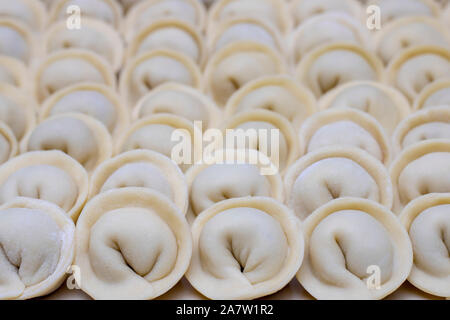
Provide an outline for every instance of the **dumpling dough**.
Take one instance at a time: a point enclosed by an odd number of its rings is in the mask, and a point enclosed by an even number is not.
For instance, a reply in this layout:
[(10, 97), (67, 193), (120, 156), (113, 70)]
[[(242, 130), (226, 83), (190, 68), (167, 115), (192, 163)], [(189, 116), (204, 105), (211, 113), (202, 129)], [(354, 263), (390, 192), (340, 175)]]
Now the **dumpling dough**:
[(413, 106), (414, 111), (433, 107), (446, 106), (450, 106), (450, 79), (445, 78), (438, 80), (434, 81), (424, 87), (419, 95), (415, 100)]
[(293, 277), (302, 263), (304, 247), (304, 242), (299, 222), (289, 209), (276, 200), (265, 197), (246, 197), (219, 202), (202, 213), (195, 221), (192, 227), (193, 241), (193, 252), (192, 261), (186, 277), (194, 288), (210, 299), (254, 299), (272, 294), (282, 289)]
[(238, 41), (227, 46), (218, 51), (210, 58), (205, 70), (204, 83), (206, 90), (220, 106), (224, 106), (233, 93), (238, 90), (247, 83), (259, 77), (284, 73), (285, 67), (279, 54), (268, 46), (255, 42)]
[(299, 80), (312, 90), (316, 97), (320, 97), (333, 89), (350, 81), (365, 80), (377, 81), (381, 79), (383, 67), (381, 61), (370, 53), (362, 48), (351, 44), (343, 43), (333, 43), (335, 44), (324, 45), (308, 53), (302, 60), (298, 66), (296, 73)]
[(26, 25), (15, 20), (9, 19), (0, 18), (0, 54), (12, 57), (20, 60), (25, 63), (29, 63), (32, 58), (36, 58), (36, 45), (32, 37), (31, 32)]
[(375, 41), (377, 49), (376, 49), (378, 56), (382, 59), (385, 64), (388, 64), (394, 56), (403, 50), (414, 46), (423, 45), (433, 45), (445, 47), (450, 45), (450, 39), (449, 32), (438, 22), (434, 18), (423, 16), (414, 16), (399, 19), (383, 27), (376, 35)]
[(335, 200), (317, 209), (303, 224), (303, 231), (305, 235), (305, 258), (302, 266), (297, 274), (297, 278), (304, 288), (317, 299), (337, 299), (342, 300), (381, 299), (393, 292), (406, 280), (411, 269), (413, 260), (412, 248), (406, 231), (395, 216), (386, 208), (370, 200), (348, 198)]
[(299, 127), (304, 120), (316, 111), (316, 101), (314, 96), (307, 88), (302, 86), (292, 78), (284, 75), (278, 76), (270, 76), (258, 78), (248, 83), (231, 96), (226, 105), (225, 110), (226, 115), (230, 117), (241, 112), (257, 109), (264, 109), (278, 113), (288, 119), (295, 127)]
[(231, 19), (231, 18), (244, 17), (258, 18), (270, 24), (281, 32), (286, 33), (290, 31), (292, 23), (290, 14), (288, 13), (285, 1), (273, 0), (221, 0), (214, 5), (210, 10), (208, 27), (213, 28), (218, 23)]
[(101, 164), (93, 174), (90, 183), (90, 199), (98, 194), (112, 189), (116, 189), (132, 187), (139, 187), (148, 188), (159, 192), (164, 195), (176, 204), (184, 215), (186, 213), (188, 204), (188, 192), (185, 177), (176, 164), (168, 158), (156, 152), (148, 150), (133, 150), (121, 154)]
[(133, 111), (133, 120), (136, 121), (147, 116), (155, 114), (164, 114), (162, 113), (177, 115), (193, 122), (197, 121), (201, 121), (203, 129), (216, 127), (221, 119), (221, 111), (210, 98), (193, 88), (182, 84), (172, 83), (167, 83), (159, 86), (143, 97), (137, 104)]
[(80, 8), (81, 18), (81, 25), (83, 29), (84, 17), (92, 18), (100, 20), (117, 28), (121, 26), (123, 15), (122, 9), (116, 1), (110, 0), (58, 0), (53, 4), (50, 16), (52, 21), (66, 20), (72, 13), (68, 13), (68, 8), (71, 6), (77, 6)]
[(27, 90), (31, 89), (30, 87), (29, 76), (28, 71), (25, 66), (21, 61), (11, 57), (5, 56), (0, 56), (0, 84), (6, 84), (20, 89)]
[(124, 56), (124, 46), (120, 34), (107, 24), (97, 20), (89, 18), (82, 18), (82, 29), (68, 29), (66, 21), (61, 21), (54, 24), (47, 32), (45, 36), (45, 49), (47, 53), (52, 53), (56, 51), (73, 48), (78, 49), (84, 49), (95, 53), (103, 57), (116, 71), (121, 68)]
[(164, 19), (150, 24), (135, 36), (131, 42), (128, 49), (128, 55), (133, 56), (157, 49), (168, 49), (182, 53), (189, 57), (200, 65), (202, 65), (204, 61), (206, 52), (204, 47), (202, 35), (191, 25), (181, 20), (173, 19)]
[(330, 108), (351, 108), (365, 112), (372, 116), (385, 128), (388, 135), (391, 135), (400, 121), (410, 114), (410, 109), (408, 100), (397, 90), (389, 86), (376, 82), (367, 81), (354, 81), (346, 84), (336, 89), (331, 91), (320, 99), (319, 104), (319, 109), (324, 110)]
[(153, 22), (165, 19), (175, 19), (183, 21), (200, 30), (204, 27), (206, 14), (204, 6), (197, 0), (144, 0), (134, 6), (128, 13), (126, 19), (125, 35), (130, 39), (136, 34)]
[(86, 50), (74, 49), (70, 49), (56, 52), (47, 57), (39, 67), (35, 75), (36, 83), (36, 96), (38, 101), (41, 102), (49, 96), (58, 91), (71, 85), (83, 82), (92, 82), (105, 84), (111, 87), (115, 87), (115, 77), (111, 68), (106, 61), (99, 56)]
[(19, 90), (8, 85), (0, 83), (0, 121), (7, 125), (12, 131), (17, 141), (19, 141), (28, 134), (35, 124), (35, 111), (33, 103)]
[(370, 0), (367, 5), (375, 5), (379, 7), (381, 12), (381, 23), (384, 24), (399, 18), (407, 16), (429, 16), (431, 17), (438, 16), (439, 12), (438, 6), (431, 0), (400, 0), (396, 1), (386, 0)]
[[(194, 126), (191, 122), (178, 116), (167, 114), (159, 114), (143, 118), (131, 126), (120, 139), (116, 146), (116, 154), (136, 149), (144, 149), (156, 151), (175, 161), (180, 160), (181, 162), (177, 163), (184, 172), (201, 156), (200, 151), (195, 144), (194, 139), (195, 135), (201, 136), (202, 134), (199, 128)], [(181, 151), (177, 152), (177, 146), (183, 147)], [(181, 159), (173, 159), (172, 152), (176, 156)], [(190, 154), (179, 154), (183, 151), (190, 152)], [(184, 150), (184, 147), (189, 147), (189, 150)], [(185, 146), (186, 142), (190, 146)]]
[(75, 227), (73, 222), (66, 215), (64, 211), (49, 202), (27, 198), (17, 198), (0, 207), (0, 299), (15, 300), (23, 300), (46, 295), (56, 290), (65, 279), (67, 270), (71, 266), (74, 255), (74, 239)]
[(388, 83), (396, 87), (412, 102), (417, 97), (427, 84), (431, 83), (436, 80), (448, 77), (450, 73), (450, 51), (442, 47), (432, 46), (415, 46), (415, 47), (405, 50), (394, 58), (389, 65), (386, 74)]
[(257, 162), (251, 161), (250, 154), (243, 155), (242, 151), (236, 150), (236, 157), (242, 154), (245, 161), (240, 162), (234, 161), (221, 161), (220, 156), (224, 156), (227, 149), (217, 151), (215, 155), (217, 161), (213, 161), (195, 165), (186, 172), (186, 179), (188, 184), (190, 196), (190, 207), (187, 216), (188, 220), (191, 222), (202, 212), (218, 202), (233, 198), (262, 196), (263, 197), (271, 197), (280, 201), (284, 201), (284, 192), (281, 177), (278, 173), (266, 175), (263, 170), (267, 165), (265, 156), (256, 151), (252, 151), (254, 156), (258, 157)]
[(348, 0), (344, 1), (340, 0), (292, 0), (289, 11), (293, 13), (294, 19), (294, 25), (297, 26), (301, 24), (309, 18), (319, 14), (336, 12), (338, 13), (342, 13), (358, 18), (362, 16), (362, 10), (361, 6), (358, 1), (352, 0)]
[(422, 110), (414, 113), (400, 123), (395, 132), (393, 138), (393, 143), (396, 153), (400, 153), (402, 149), (426, 140), (433, 139), (446, 139), (450, 141), (450, 108), (447, 106), (443, 106)]
[(437, 140), (431, 139), (413, 145), (405, 149), (397, 158), (393, 163), (390, 169), (390, 174), (392, 182), (394, 186), (394, 212), (399, 214), (403, 207), (413, 200), (423, 195), (431, 193), (446, 193), (450, 192), (450, 141), (446, 140)]
[[(284, 172), (287, 167), (296, 160), (299, 154), (299, 147), (298, 138), (292, 125), (282, 116), (272, 111), (257, 109), (239, 113), (227, 120), (223, 126), (224, 142), (226, 148), (231, 148), (254, 149), (260, 151), (269, 158), (274, 165), (278, 168), (280, 172)], [(228, 145), (233, 142), (235, 145)]]
[(57, 115), (47, 119), (34, 128), (32, 132), (22, 141), (21, 148), (22, 152), (42, 150), (60, 150), (67, 154), (79, 162), (89, 173), (101, 163), (112, 156), (112, 139), (105, 126), (100, 122), (92, 117), (81, 114), (73, 113)]
[(0, 122), (0, 164), (2, 164), (8, 160), (16, 155), (18, 151), (18, 144), (17, 140), (12, 131), (8, 126), (3, 123)]
[(359, 148), (369, 153), (386, 165), (390, 163), (390, 143), (384, 130), (374, 118), (362, 112), (348, 108), (337, 108), (333, 109), (329, 109), (313, 115), (305, 121), (300, 130), (300, 144), (302, 148), (301, 154), (305, 154), (329, 146), (347, 146)]
[(410, 203), (401, 213), (400, 220), (408, 232), (412, 243), (414, 254), (414, 263), (408, 279), (412, 284), (421, 290), (433, 295), (444, 297), (450, 297), (450, 260), (449, 256), (450, 240), (450, 194), (431, 194), (418, 198)]
[(288, 205), (300, 219), (304, 220), (318, 208), (337, 198), (350, 197), (367, 199), (375, 201), (390, 209), (393, 203), (393, 188), (387, 171), (381, 163), (364, 151), (353, 147), (337, 147), (324, 148), (310, 153), (300, 159), (289, 168), (284, 178), (284, 182), (286, 193), (286, 200)]
[(171, 50), (161, 49), (158, 49), (143, 53), (130, 61), (122, 72), (120, 79), (120, 91), (129, 107), (133, 108), (140, 98), (160, 85), (169, 82), (181, 83), (196, 88), (200, 88), (201, 84), (201, 74), (199, 68), (192, 59), (185, 55)]
[(180, 280), (188, 268), (192, 252), (192, 240), (189, 226), (180, 210), (164, 196), (157, 192), (142, 188), (126, 188), (104, 192), (92, 199), (85, 207), (76, 227), (76, 255), (75, 264), (80, 267), (81, 289), (95, 299), (153, 299), (168, 291)]
[(86, 201), (88, 194), (88, 175), (82, 166), (70, 157), (59, 151), (39, 151), (35, 152), (28, 152), (12, 159), (0, 167), (0, 204), (3, 204), (17, 197), (25, 197), (43, 200), (53, 203), (65, 211), (69, 217), (76, 221), (81, 210)]
[(20, 21), (25, 24), (33, 30), (41, 30), (45, 27), (46, 21), (46, 15), (45, 8), (40, 1), (28, 0), (15, 0), (13, 1), (2, 1), (0, 4), (0, 16), (14, 19)]
[(294, 64), (299, 63), (302, 57), (306, 54), (322, 45), (337, 42), (343, 42), (370, 48), (370, 36), (365, 26), (360, 23), (358, 19), (343, 13), (334, 12), (319, 15), (309, 19), (295, 30), (292, 36), (291, 43), (291, 52)]
[(116, 92), (106, 85), (93, 83), (81, 83), (60, 90), (45, 101), (41, 109), (40, 116), (40, 120), (43, 121), (49, 117), (61, 114), (72, 113), (81, 113), (92, 117), (100, 121), (114, 137), (121, 135), (128, 126), (130, 121), (129, 112), (122, 103), (121, 99)]

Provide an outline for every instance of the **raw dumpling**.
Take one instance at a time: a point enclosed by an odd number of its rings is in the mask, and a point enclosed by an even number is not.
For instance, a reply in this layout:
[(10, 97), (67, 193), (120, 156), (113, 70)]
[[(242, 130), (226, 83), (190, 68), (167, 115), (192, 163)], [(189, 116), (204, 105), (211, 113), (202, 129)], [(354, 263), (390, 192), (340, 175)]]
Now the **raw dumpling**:
[(446, 106), (450, 106), (450, 79), (445, 78), (438, 80), (434, 81), (424, 87), (419, 95), (415, 100), (413, 106), (414, 111), (433, 107)]
[(22, 152), (42, 150), (60, 150), (67, 154), (79, 162), (89, 173), (101, 163), (111, 157), (112, 153), (112, 140), (110, 135), (105, 126), (99, 121), (87, 115), (76, 113), (54, 115), (37, 125), (22, 142), (21, 147)]
[(350, 197), (367, 199), (375, 201), (390, 209), (393, 203), (393, 189), (388, 173), (383, 164), (364, 151), (353, 147), (336, 146), (319, 149), (302, 157), (289, 168), (284, 178), (287, 204), (300, 219), (304, 220), (318, 208), (337, 198)]
[[(188, 220), (191, 222), (202, 212), (218, 202), (232, 198), (251, 197), (259, 196), (264, 197), (271, 197), (280, 201), (284, 201), (284, 192), (281, 177), (278, 172), (271, 172), (269, 174), (264, 170), (270, 168), (267, 162), (271, 162), (262, 154), (253, 150), (249, 153), (245, 154), (242, 150), (235, 150), (234, 154), (226, 149), (216, 150), (214, 161), (195, 165), (186, 172), (186, 177), (189, 189), (190, 197), (190, 207), (187, 216)], [(242, 156), (242, 161), (238, 161), (236, 158)], [(256, 161), (252, 161), (252, 156), (256, 158)], [(229, 160), (226, 157), (232, 155)]]
[(12, 131), (5, 123), (1, 122), (0, 123), (0, 164), (2, 164), (8, 160), (16, 155), (18, 151), (18, 144), (17, 140)]
[(313, 115), (304, 122), (300, 131), (300, 145), (302, 149), (301, 154), (305, 154), (329, 146), (347, 146), (359, 148), (369, 153), (380, 161), (387, 165), (390, 161), (390, 143), (384, 130), (374, 118), (362, 112), (349, 108), (337, 108), (326, 110)]
[(30, 89), (29, 75), (27, 70), (25, 66), (21, 61), (14, 58), (2, 55), (0, 58), (0, 84), (6, 84), (26, 91)]
[(210, 94), (219, 106), (224, 106), (233, 93), (249, 82), (263, 76), (274, 75), (284, 73), (285, 69), (284, 63), (278, 53), (268, 46), (255, 42), (238, 41), (227, 46), (218, 51), (210, 58), (205, 70), (204, 85), (208, 94)]
[(408, 278), (409, 282), (421, 290), (436, 296), (446, 297), (450, 297), (450, 260), (449, 256), (450, 240), (450, 193), (445, 194), (431, 194), (418, 198), (410, 203), (403, 211), (399, 218), (409, 234), (412, 243), (414, 254), (414, 261), (411, 273)]
[(432, 46), (415, 46), (415, 47), (405, 50), (394, 58), (389, 65), (386, 74), (388, 83), (396, 87), (412, 102), (420, 93), (426, 85), (440, 79), (448, 77), (450, 73), (450, 50), (442, 47)]
[(192, 261), (186, 276), (192, 286), (205, 296), (211, 299), (254, 299), (272, 294), (280, 290), (291, 281), (303, 261), (304, 242), (300, 224), (290, 210), (279, 202), (273, 199), (265, 197), (247, 197), (227, 200), (218, 203), (203, 212), (195, 221), (192, 227), (193, 243), (193, 252)]
[(296, 75), (300, 81), (312, 90), (316, 97), (320, 97), (331, 90), (351, 81), (362, 80), (367, 80), (376, 81), (381, 80), (383, 68), (381, 61), (363, 48), (351, 44), (343, 43), (333, 43), (335, 44), (324, 45), (312, 51), (305, 56), (300, 63), (296, 71)]
[(201, 76), (200, 69), (192, 59), (185, 55), (172, 50), (162, 49), (158, 49), (147, 52), (145, 52), (131, 60), (122, 72), (120, 80), (120, 91), (129, 108), (133, 108), (140, 98), (160, 85), (169, 82), (181, 83), (196, 88), (201, 88)]
[(446, 139), (450, 141), (450, 110), (449, 106), (441, 106), (443, 107), (438, 107), (421, 110), (412, 114), (401, 122), (394, 133), (393, 138), (393, 142), (394, 148), (397, 154), (401, 152), (401, 150), (410, 146), (429, 139)]
[(81, 113), (92, 117), (100, 121), (114, 137), (121, 135), (128, 126), (130, 121), (128, 111), (123, 104), (116, 92), (106, 85), (93, 83), (81, 83), (63, 89), (54, 94), (43, 103), (40, 115), (40, 120), (43, 121), (49, 117), (60, 114), (73, 113)]
[(264, 109), (278, 113), (288, 119), (295, 127), (299, 127), (304, 120), (316, 111), (316, 101), (314, 95), (306, 88), (301, 85), (292, 78), (284, 75), (278, 76), (269, 76), (256, 79), (246, 84), (232, 95), (228, 101), (224, 111), (228, 117), (232, 116), (241, 112), (257, 109)]
[(137, 104), (133, 111), (133, 120), (137, 121), (142, 118), (155, 114), (173, 114), (184, 118), (193, 122), (200, 121), (203, 129), (213, 128), (217, 126), (221, 118), (221, 111), (210, 98), (193, 88), (182, 84), (174, 83), (167, 83), (159, 86), (143, 97)]
[(157, 192), (143, 188), (124, 188), (104, 192), (89, 201), (83, 210), (76, 227), (76, 255), (75, 264), (80, 267), (81, 289), (95, 299), (138, 299), (147, 300), (155, 298), (166, 292), (179, 282), (189, 266), (192, 250), (192, 239), (189, 226), (180, 210), (164, 196)]
[(317, 299), (346, 300), (381, 299), (393, 292), (405, 281), (409, 274), (413, 263), (413, 254), (410, 240), (406, 231), (392, 212), (388, 209), (372, 201), (363, 199), (348, 198), (335, 200), (317, 209), (303, 224), (303, 231), (305, 235), (305, 259), (297, 275), (297, 279), (307, 291)]
[(124, 46), (120, 34), (109, 25), (101, 21), (89, 18), (83, 18), (82, 23), (82, 28), (72, 30), (67, 28), (66, 21), (61, 21), (54, 24), (46, 33), (44, 43), (46, 53), (52, 53), (56, 51), (74, 48), (75, 49), (84, 49), (95, 53), (101, 56), (117, 71), (122, 66), (124, 55)]
[(4, 164), (0, 168), (0, 204), (3, 204), (14, 199), (16, 197), (25, 197), (38, 199), (47, 201), (56, 205), (66, 212), (67, 216), (76, 221), (81, 210), (86, 201), (88, 194), (88, 176), (83, 167), (70, 157), (59, 151), (39, 151), (26, 153), (12, 159)]
[(11, 19), (0, 18), (0, 54), (3, 55), (18, 59), (27, 64), (33, 59), (36, 59), (37, 52), (36, 51), (36, 44), (28, 27), (24, 24), (18, 21)]
[(286, 118), (274, 112), (260, 109), (256, 109), (237, 114), (225, 122), (223, 126), (224, 130), (225, 148), (254, 149), (259, 151), (269, 158), (282, 174), (287, 168), (291, 164), (296, 160), (299, 155), (299, 149), (298, 138), (293, 127)]
[(148, 150), (133, 150), (121, 154), (101, 164), (93, 174), (90, 183), (90, 199), (98, 194), (112, 189), (116, 189), (132, 187), (139, 187), (148, 188), (160, 192), (176, 204), (183, 214), (186, 214), (188, 203), (188, 194), (187, 185), (183, 174), (175, 163), (168, 158), (159, 153)]
[(423, 195), (431, 193), (446, 193), (450, 192), (450, 140), (431, 139), (413, 145), (402, 151), (402, 152), (393, 163), (390, 169), (390, 174), (392, 182), (394, 186), (394, 212), (399, 214), (403, 208), (411, 201)]
[(105, 84), (111, 87), (115, 88), (115, 77), (111, 68), (105, 60), (96, 54), (85, 50), (75, 49), (71, 49), (56, 52), (47, 57), (37, 70), (35, 75), (36, 87), (35, 91), (38, 102), (42, 101), (57, 91), (77, 83), (86, 82), (92, 82)]
[(372, 116), (385, 128), (388, 135), (391, 135), (400, 121), (410, 114), (410, 108), (407, 99), (399, 92), (395, 89), (386, 85), (380, 83), (369, 81), (357, 81), (350, 82), (330, 92), (321, 98), (319, 102), (319, 109), (324, 110), (330, 108), (353, 108), (367, 113)]
[(45, 27), (46, 22), (46, 10), (40, 1), (30, 0), (16, 0), (12, 1), (1, 1), (0, 6), (0, 16), (14, 19), (20, 21), (25, 24), (33, 30), (40, 31)]
[(367, 5), (374, 5), (380, 8), (381, 15), (380, 13), (381, 23), (383, 24), (405, 16), (427, 16), (434, 17), (439, 15), (439, 7), (431, 0), (394, 0), (396, 1), (388, 0), (370, 0)]
[(48, 202), (29, 198), (17, 198), (0, 207), (0, 258), (0, 299), (15, 300), (23, 300), (46, 295), (57, 289), (65, 279), (67, 270), (71, 267), (74, 256), (74, 239), (75, 227), (73, 223), (63, 210)]
[(299, 63), (303, 56), (322, 45), (336, 42), (353, 44), (368, 48), (370, 48), (370, 36), (366, 27), (360, 23), (358, 19), (347, 14), (338, 12), (322, 14), (309, 19), (300, 25), (294, 32), (291, 39), (291, 55), (295, 64)]
[(205, 50), (202, 36), (197, 29), (182, 20), (170, 19), (163, 19), (155, 22), (142, 29), (132, 40), (128, 48), (128, 56), (133, 56), (157, 49), (167, 49), (179, 52), (184, 54), (200, 65), (204, 62), (206, 53)]
[(450, 39), (449, 32), (438, 22), (434, 18), (423, 16), (412, 16), (398, 19), (383, 27), (376, 35), (376, 52), (386, 65), (391, 61), (393, 57), (403, 50), (420, 45), (433, 45), (445, 47), (450, 45)]

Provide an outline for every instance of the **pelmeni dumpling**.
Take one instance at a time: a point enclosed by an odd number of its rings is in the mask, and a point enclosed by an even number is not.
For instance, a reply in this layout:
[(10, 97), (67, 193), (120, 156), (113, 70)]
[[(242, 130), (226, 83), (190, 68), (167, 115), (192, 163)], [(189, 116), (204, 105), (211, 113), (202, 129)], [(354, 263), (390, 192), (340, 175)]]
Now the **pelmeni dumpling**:
[(443, 47), (431, 46), (415, 46), (415, 47), (405, 50), (400, 54), (396, 56), (391, 61), (386, 72), (386, 79), (388, 83), (396, 87), (412, 102), (417, 97), (427, 84), (431, 83), (439, 79), (448, 77), (450, 73), (450, 50)]
[(104, 125), (99, 121), (92, 117), (78, 113), (69, 113), (65, 114), (59, 114), (49, 118), (37, 125), (21, 143), (21, 152), (44, 150), (60, 150), (67, 154), (79, 162), (89, 172), (93, 171), (99, 164), (111, 157), (113, 149), (111, 136)]
[(381, 79), (383, 70), (382, 63), (378, 58), (359, 46), (346, 43), (333, 43), (335, 44), (324, 45), (308, 53), (301, 61), (296, 71), (296, 75), (300, 81), (312, 90), (317, 98), (336, 88), (350, 81), (363, 80), (377, 81)]
[(319, 102), (319, 110), (325, 110), (331, 108), (353, 108), (367, 113), (374, 117), (385, 129), (388, 135), (391, 135), (400, 121), (410, 114), (410, 109), (408, 101), (402, 94), (392, 87), (377, 82), (369, 81), (353, 81), (331, 91), (322, 97)]
[[(274, 112), (260, 109), (257, 109), (239, 113), (226, 121), (223, 126), (224, 130), (225, 148), (252, 149), (257, 150), (266, 155), (282, 174), (287, 168), (291, 164), (296, 160), (299, 155), (299, 147), (298, 138), (293, 127), (286, 118)], [(234, 146), (230, 146), (229, 143), (234, 143)]]
[(156, 49), (141, 54), (128, 62), (121, 74), (119, 88), (121, 93), (129, 108), (133, 108), (140, 98), (160, 85), (169, 82), (181, 83), (196, 88), (201, 88), (201, 76), (200, 69), (192, 59), (185, 55), (172, 50), (162, 49)]
[(292, 0), (290, 6), (290, 12), (292, 12), (294, 19), (294, 25), (298, 26), (302, 23), (309, 18), (319, 14), (335, 12), (340, 13), (344, 13), (359, 19), (360, 16), (362, 16), (362, 10), (361, 6), (358, 1), (354, 0), (344, 0), (346, 1), (338, 0)]
[(285, 33), (289, 32), (292, 26), (291, 17), (288, 12), (286, 3), (284, 1), (272, 0), (220, 0), (210, 9), (209, 16), (208, 27), (212, 28), (219, 23), (233, 18), (242, 17), (247, 17), (258, 18), (263, 20), (279, 30), (280, 32)]
[(72, 85), (83, 82), (92, 82), (104, 84), (114, 88), (116, 82), (114, 74), (107, 62), (98, 55), (87, 50), (75, 49), (69, 49), (56, 52), (48, 56), (41, 64), (35, 73), (35, 91), (38, 102), (42, 102), (49, 96), (57, 91)]
[(191, 264), (186, 276), (192, 286), (205, 296), (211, 299), (254, 299), (272, 294), (282, 289), (295, 275), (303, 260), (304, 242), (299, 221), (295, 217), (289, 209), (276, 200), (265, 197), (246, 197), (222, 201), (204, 211), (197, 218), (192, 226), (193, 242), (193, 254)]
[(36, 59), (37, 51), (36, 43), (30, 30), (25, 24), (13, 19), (5, 18), (0, 18), (0, 54), (18, 59), (27, 64), (31, 62), (31, 60)]
[(0, 167), (0, 204), (3, 204), (17, 197), (25, 197), (38, 199), (47, 201), (56, 205), (66, 212), (67, 216), (76, 221), (81, 210), (86, 201), (88, 194), (88, 175), (82, 166), (73, 159), (60, 151), (38, 151), (23, 154), (12, 159), (7, 162)]
[(9, 85), (0, 83), (0, 121), (6, 124), (12, 131), (17, 141), (21, 141), (29, 132), (34, 127), (36, 120), (34, 103), (21, 91)]
[(426, 140), (433, 139), (446, 139), (450, 141), (450, 106), (442, 106), (433, 108), (426, 109), (413, 113), (399, 124), (393, 136), (393, 145), (396, 153), (400, 153), (402, 149)]
[(370, 200), (351, 198), (345, 198), (332, 201), (316, 210), (304, 221), (302, 230), (305, 236), (305, 259), (297, 275), (297, 279), (307, 291), (317, 299), (361, 300), (366, 299), (370, 300), (381, 299), (393, 292), (405, 281), (411, 270), (413, 259), (412, 247), (407, 232), (389, 209)]
[(75, 264), (80, 267), (81, 289), (95, 299), (141, 299), (146, 300), (155, 298), (166, 292), (179, 282), (189, 266), (192, 250), (192, 239), (189, 227), (181, 211), (167, 198), (158, 192), (143, 188), (124, 188), (104, 192), (90, 200), (85, 207), (76, 225), (76, 255)]
[(174, 83), (167, 83), (159, 86), (147, 94), (138, 102), (133, 110), (132, 117), (135, 121), (150, 115), (159, 114), (172, 114), (180, 116), (195, 123), (197, 121), (201, 121), (201, 125), (204, 130), (211, 128), (217, 127), (221, 117), (221, 111), (210, 98), (194, 88), (182, 84)]
[(366, 27), (361, 24), (357, 18), (341, 12), (332, 12), (315, 16), (307, 20), (303, 23), (295, 30), (290, 39), (290, 53), (295, 64), (296, 64), (309, 52), (322, 45), (337, 42), (355, 44), (363, 47), (370, 48), (370, 36)]
[(118, 1), (121, 5), (124, 10), (124, 12), (126, 12), (135, 5), (141, 2), (141, 0), (118, 0)]
[(411, 201), (423, 195), (431, 193), (446, 193), (450, 192), (450, 141), (442, 139), (431, 139), (410, 146), (402, 151), (402, 152), (393, 163), (390, 169), (390, 174), (392, 182), (394, 186), (394, 212), (399, 214), (403, 208)]
[(430, 0), (398, 0), (394, 1), (390, 0), (370, 0), (367, 5), (374, 5), (379, 7), (381, 14), (380, 16), (382, 24), (386, 23), (405, 16), (427, 16), (434, 17), (439, 15), (439, 8), (434, 1)]
[(200, 30), (204, 28), (206, 11), (201, 2), (197, 0), (144, 0), (132, 7), (127, 15), (125, 25), (125, 34), (127, 38), (131, 38), (147, 26), (155, 21), (163, 19), (176, 19), (181, 20)]
[(46, 295), (57, 289), (66, 277), (66, 273), (72, 263), (74, 256), (74, 241), (75, 225), (63, 210), (48, 202), (29, 198), (16, 198), (0, 207), (0, 247), (4, 250), (0, 250), (0, 299), (15, 300), (23, 300)]
[(280, 173), (271, 171), (273, 165), (267, 157), (255, 150), (251, 150), (247, 154), (242, 150), (217, 149), (213, 156), (214, 161), (197, 164), (190, 168), (186, 173), (186, 178), (189, 189), (190, 197), (190, 206), (187, 215), (188, 220), (191, 222), (202, 212), (218, 202), (232, 198), (251, 197), (270, 197), (282, 202), (284, 199), (284, 192)]
[(122, 66), (124, 55), (124, 45), (119, 33), (112, 27), (104, 22), (89, 18), (83, 18), (82, 23), (82, 28), (78, 29), (67, 29), (67, 21), (61, 21), (54, 24), (47, 31), (45, 35), (44, 48), (46, 53), (52, 53), (58, 51), (72, 48), (79, 49), (84, 49), (95, 53), (101, 56), (117, 71)]
[(8, 56), (0, 55), (0, 84), (6, 84), (26, 91), (30, 89), (29, 75), (28, 71), (23, 63), (19, 60)]
[(446, 297), (450, 297), (450, 260), (449, 256), (450, 238), (450, 193), (442, 194), (431, 194), (420, 197), (411, 202), (402, 212), (399, 218), (409, 234), (412, 243), (414, 254), (414, 262), (408, 281), (421, 290), (436, 296)]
[(132, 187), (141, 187), (151, 189), (159, 192), (174, 202), (184, 215), (186, 213), (188, 205), (188, 188), (183, 174), (176, 164), (168, 158), (159, 153), (148, 150), (133, 150), (121, 154), (101, 164), (95, 171), (92, 176), (90, 183), (90, 194), (89, 198), (112, 189), (116, 189)]
[(238, 41), (227, 46), (218, 51), (210, 58), (205, 70), (205, 75), (204, 82), (205, 90), (216, 102), (220, 106), (224, 106), (231, 95), (247, 83), (260, 77), (280, 74), (285, 72), (285, 66), (282, 59), (276, 51), (270, 47), (256, 42), (248, 41)]
[(4, 123), (0, 121), (0, 164), (2, 164), (11, 158), (15, 156), (18, 152), (18, 143), (16, 138), (12, 130)]
[(368, 199), (377, 202), (390, 209), (393, 203), (393, 189), (388, 173), (383, 164), (364, 151), (353, 147), (336, 146), (319, 149), (302, 157), (289, 168), (284, 178), (287, 204), (300, 219), (304, 220), (317, 209), (327, 203), (337, 198), (350, 197)]
[(41, 107), (40, 116), (40, 120), (42, 121), (54, 115), (70, 113), (81, 113), (92, 117), (100, 121), (114, 137), (120, 136), (129, 125), (130, 121), (129, 113), (116, 92), (106, 85), (100, 84), (83, 82), (85, 83), (76, 84), (60, 90), (45, 100)]
[(450, 36), (447, 29), (433, 18), (425, 16), (414, 16), (410, 17), (406, 17), (395, 20), (382, 28), (376, 35), (375, 41), (376, 43), (376, 52), (386, 65), (391, 61), (393, 57), (403, 50), (410, 48), (414, 46), (423, 45), (450, 46)]
[(47, 21), (46, 10), (40, 1), (30, 0), (15, 0), (13, 1), (1, 1), (0, 6), (0, 16), (17, 20), (22, 22), (33, 30), (40, 31), (44, 28)]
[(442, 22), (448, 26), (446, 27), (450, 27), (450, 4), (447, 4), (447, 5), (443, 13), (442, 14)]
[(380, 161), (387, 165), (390, 161), (390, 143), (384, 130), (374, 118), (360, 111), (349, 108), (333, 108), (314, 114), (303, 123), (299, 133), (301, 150), (301, 154), (305, 154), (329, 146), (347, 146), (359, 148), (369, 153)]
[(51, 10), (50, 17), (53, 22), (55, 21), (66, 20), (72, 15), (77, 14), (81, 16), (81, 28), (83, 28), (83, 22), (85, 17), (101, 20), (106, 23), (116, 28), (120, 28), (122, 23), (123, 15), (122, 9), (118, 3), (114, 0), (58, 0), (52, 5)]
[(241, 112), (257, 109), (263, 109), (275, 112), (280, 114), (292, 122), (294, 126), (299, 127), (304, 120), (316, 111), (316, 101), (314, 96), (307, 88), (302, 86), (291, 77), (284, 75), (274, 76), (260, 77), (246, 84), (232, 95), (226, 104), (225, 111), (226, 115), (230, 117)]
[(233, 42), (244, 41), (254, 41), (268, 46), (283, 53), (285, 49), (279, 31), (270, 24), (262, 19), (242, 16), (244, 17), (231, 18), (221, 22), (218, 26), (208, 33), (208, 44), (210, 55)]
[(450, 79), (444, 78), (432, 82), (423, 88), (420, 93), (414, 101), (413, 108), (414, 111), (425, 109), (438, 106), (450, 106)]
[[(179, 116), (168, 114), (157, 114), (143, 118), (132, 125), (119, 140), (116, 145), (116, 154), (137, 149), (144, 149), (156, 151), (170, 158), (179, 164), (182, 170), (185, 171), (199, 158), (201, 145), (196, 147), (194, 137), (197, 135), (202, 136), (200, 129), (191, 122)], [(177, 157), (175, 160), (173, 156)]]
[(200, 65), (202, 65), (206, 57), (206, 51), (204, 47), (203, 38), (199, 31), (190, 24), (178, 19), (163, 19), (150, 24), (134, 36), (129, 45), (128, 50), (128, 56), (131, 57), (146, 52), (157, 49), (167, 49), (179, 52), (184, 54)]

